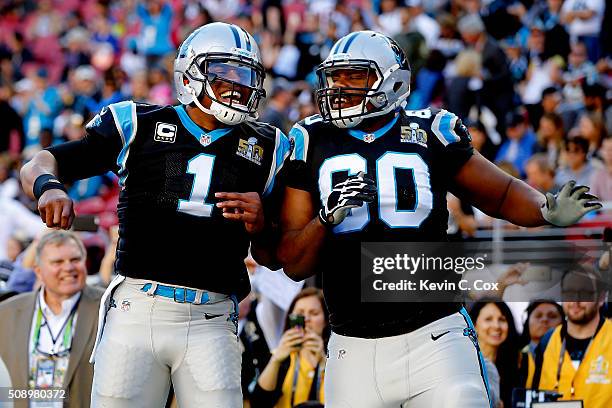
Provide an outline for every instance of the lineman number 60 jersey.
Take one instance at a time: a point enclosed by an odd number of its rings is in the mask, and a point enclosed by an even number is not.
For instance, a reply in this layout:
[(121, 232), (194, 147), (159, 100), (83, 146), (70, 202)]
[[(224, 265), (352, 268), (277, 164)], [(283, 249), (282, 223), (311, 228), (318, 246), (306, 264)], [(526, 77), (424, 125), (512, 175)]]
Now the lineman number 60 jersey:
[(360, 304), (360, 242), (377, 241), (445, 241), (448, 218), (446, 195), (455, 173), (473, 154), (469, 133), (457, 116), (444, 110), (425, 109), (416, 111), (399, 111), (392, 120), (376, 132), (368, 133), (354, 129), (340, 129), (324, 122), (317, 116), (308, 117), (294, 126), (289, 135), (295, 146), (291, 156), (288, 186), (311, 192), (314, 208), (320, 208), (326, 201), (334, 185), (352, 175), (362, 171), (376, 182), (378, 194), (375, 202), (353, 209), (343, 222), (334, 227), (323, 247), (319, 269), (323, 276), (323, 285), (334, 331), (349, 335), (368, 325), (368, 314), (376, 309), (371, 325), (379, 328), (381, 316), (390, 321), (414, 322), (415, 327), (456, 310), (455, 306), (446, 306), (439, 310), (413, 310), (409, 314), (396, 306), (388, 307), (378, 304)]

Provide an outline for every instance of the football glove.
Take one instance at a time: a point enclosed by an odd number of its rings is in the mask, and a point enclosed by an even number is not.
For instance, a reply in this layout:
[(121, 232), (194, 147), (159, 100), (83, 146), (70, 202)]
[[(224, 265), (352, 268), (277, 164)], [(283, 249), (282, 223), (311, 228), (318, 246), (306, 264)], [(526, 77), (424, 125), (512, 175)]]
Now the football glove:
[(543, 217), (549, 223), (556, 226), (563, 227), (572, 225), (579, 221), (583, 216), (589, 212), (600, 209), (602, 206), (597, 197), (587, 193), (590, 187), (584, 186), (576, 186), (576, 181), (568, 181), (562, 188), (558, 194), (554, 195), (550, 193), (546, 193), (546, 202), (541, 209)]
[(359, 207), (365, 202), (371, 202), (375, 199), (377, 190), (374, 181), (365, 177), (363, 172), (359, 172), (358, 174), (350, 176), (344, 181), (339, 183), (334, 186), (330, 194), (324, 207), (319, 210), (319, 217), (322, 223), (327, 226), (334, 226), (340, 224), (346, 217), (349, 213), (350, 209)]

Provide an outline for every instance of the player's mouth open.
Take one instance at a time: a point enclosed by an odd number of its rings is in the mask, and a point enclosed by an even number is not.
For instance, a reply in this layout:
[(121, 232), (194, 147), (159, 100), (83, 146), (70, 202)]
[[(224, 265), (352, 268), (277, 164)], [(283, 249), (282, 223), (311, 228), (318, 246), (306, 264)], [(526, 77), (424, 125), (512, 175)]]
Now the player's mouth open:
[(242, 93), (238, 91), (234, 90), (227, 90), (229, 91), (222, 92), (220, 96), (223, 101), (228, 103), (232, 101), (235, 103), (241, 103), (242, 95)]
[(333, 108), (337, 109), (340, 108), (345, 108), (349, 106), (350, 98), (344, 97), (340, 97), (336, 96), (332, 98), (332, 102)]

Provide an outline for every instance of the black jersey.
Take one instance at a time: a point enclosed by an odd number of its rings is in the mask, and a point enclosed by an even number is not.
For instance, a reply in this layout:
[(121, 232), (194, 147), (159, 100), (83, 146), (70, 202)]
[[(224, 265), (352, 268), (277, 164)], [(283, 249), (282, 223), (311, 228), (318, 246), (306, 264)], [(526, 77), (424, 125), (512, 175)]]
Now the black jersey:
[(473, 154), (469, 133), (456, 115), (443, 110), (425, 109), (417, 111), (401, 111), (384, 127), (371, 134), (353, 129), (340, 129), (323, 121), (316, 115), (305, 119), (294, 126), (289, 135), (295, 146), (291, 156), (288, 186), (311, 192), (314, 209), (324, 205), (334, 185), (361, 171), (376, 182), (379, 197), (374, 202), (352, 210), (345, 220), (335, 227), (324, 243), (318, 267), (323, 276), (323, 287), (333, 329), (338, 333), (363, 337), (377, 337), (398, 334), (407, 328), (414, 329), (458, 310), (459, 305), (432, 303), (422, 304), (360, 303), (360, 242), (445, 241), (448, 219), (446, 195), (454, 174)]
[(129, 277), (154, 280), (166, 283), (203, 289), (243, 297), (250, 291), (248, 276), (243, 261), (248, 252), (249, 238), (242, 222), (226, 220), (216, 205), (215, 192), (258, 192), (264, 197), (269, 195), (290, 148), (289, 140), (277, 129), (266, 124), (250, 121), (231, 127), (206, 132), (191, 120), (183, 106), (153, 106), (126, 101), (111, 105), (101, 111), (86, 127), (87, 134), (84, 139), (49, 148), (58, 163), (60, 181), (68, 182), (112, 170), (118, 174), (121, 191), (118, 204), (119, 238), (115, 267), (118, 273)]

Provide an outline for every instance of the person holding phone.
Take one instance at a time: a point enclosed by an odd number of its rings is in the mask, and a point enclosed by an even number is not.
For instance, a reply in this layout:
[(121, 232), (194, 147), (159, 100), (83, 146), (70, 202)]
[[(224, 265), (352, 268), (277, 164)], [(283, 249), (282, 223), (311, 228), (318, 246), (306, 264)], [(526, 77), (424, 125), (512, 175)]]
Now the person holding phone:
[(316, 288), (306, 288), (296, 295), (289, 309), (289, 313), (285, 322), (285, 330), (278, 346), (272, 353), (270, 360), (259, 378), (251, 397), (252, 406), (258, 407), (290, 408), (307, 401), (318, 401), (323, 402), (324, 398), (323, 390), (325, 361), (326, 361), (325, 346), (329, 336), (328, 313), (325, 307), (322, 292)]

